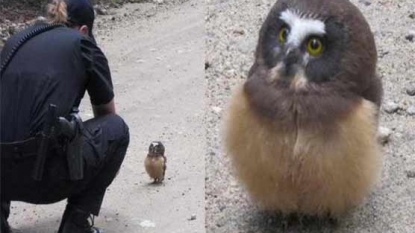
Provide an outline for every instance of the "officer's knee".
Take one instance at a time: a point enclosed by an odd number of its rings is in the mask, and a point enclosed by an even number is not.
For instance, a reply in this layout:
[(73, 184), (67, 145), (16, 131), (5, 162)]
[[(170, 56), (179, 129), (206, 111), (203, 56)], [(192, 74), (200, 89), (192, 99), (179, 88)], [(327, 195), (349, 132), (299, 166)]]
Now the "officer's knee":
[(118, 141), (120, 143), (128, 146), (130, 138), (129, 129), (128, 125), (126, 123), (123, 119), (123, 118), (116, 114), (113, 114), (108, 116), (107, 121), (107, 125), (112, 138), (114, 141)]
[(128, 147), (130, 139), (129, 128), (125, 121), (120, 117), (118, 118), (122, 120), (121, 126), (120, 124), (121, 129), (122, 133), (121, 131), (121, 136), (120, 140), (122, 145), (125, 145), (123, 146)]
[(88, 131), (95, 132), (98, 128), (101, 132), (104, 140), (109, 143), (109, 150), (121, 155), (124, 156), (130, 140), (129, 128), (123, 118), (116, 114), (111, 114), (96, 118), (94, 118), (86, 122), (85, 126), (90, 130)]

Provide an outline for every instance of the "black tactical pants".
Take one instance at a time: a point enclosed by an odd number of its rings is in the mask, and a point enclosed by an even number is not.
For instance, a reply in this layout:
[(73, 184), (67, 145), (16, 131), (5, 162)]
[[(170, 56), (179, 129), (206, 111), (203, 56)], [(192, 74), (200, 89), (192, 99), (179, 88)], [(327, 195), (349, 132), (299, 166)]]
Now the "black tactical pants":
[(39, 182), (34, 181), (31, 177), (36, 157), (34, 156), (18, 160), (8, 159), (2, 159), (1, 164), (1, 219), (3, 228), (9, 214), (9, 207), (10, 201), (22, 201), (35, 204), (48, 204), (57, 202), (67, 198), (68, 204), (74, 206), (83, 211), (98, 215), (107, 187), (111, 184), (122, 164), (129, 142), (129, 132), (128, 127), (122, 119), (116, 115), (109, 115), (104, 117), (96, 118), (84, 122), (86, 139), (83, 144), (84, 170), (84, 179), (79, 181), (70, 181), (68, 171), (66, 158), (62, 153), (50, 154), (47, 159), (43, 176), (43, 180)]

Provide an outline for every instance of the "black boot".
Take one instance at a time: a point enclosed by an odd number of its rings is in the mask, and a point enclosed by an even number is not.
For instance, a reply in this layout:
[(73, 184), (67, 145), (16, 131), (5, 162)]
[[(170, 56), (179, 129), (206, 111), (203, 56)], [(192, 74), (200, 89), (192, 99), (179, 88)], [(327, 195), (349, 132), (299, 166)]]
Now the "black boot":
[(60, 225), (58, 233), (100, 233), (104, 232), (99, 229), (94, 227), (94, 216), (91, 214), (83, 211), (74, 207), (67, 205)]
[(0, 233), (11, 233), (11, 230), (7, 220), (9, 216), (10, 210), (10, 202), (1, 202), (0, 218), (1, 224), (1, 229)]

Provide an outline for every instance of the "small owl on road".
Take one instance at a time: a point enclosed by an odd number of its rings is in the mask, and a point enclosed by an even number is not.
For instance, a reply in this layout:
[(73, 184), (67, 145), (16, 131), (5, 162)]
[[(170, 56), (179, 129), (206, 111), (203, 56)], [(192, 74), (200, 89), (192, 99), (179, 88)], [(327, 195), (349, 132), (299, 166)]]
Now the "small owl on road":
[(165, 149), (164, 145), (160, 142), (159, 141), (155, 141), (151, 143), (149, 147), (149, 151), (145, 160), (145, 167), (146, 171), (151, 178), (154, 179), (154, 183), (160, 183), (164, 180), (166, 168), (166, 164), (167, 160), (164, 154), (165, 153)]

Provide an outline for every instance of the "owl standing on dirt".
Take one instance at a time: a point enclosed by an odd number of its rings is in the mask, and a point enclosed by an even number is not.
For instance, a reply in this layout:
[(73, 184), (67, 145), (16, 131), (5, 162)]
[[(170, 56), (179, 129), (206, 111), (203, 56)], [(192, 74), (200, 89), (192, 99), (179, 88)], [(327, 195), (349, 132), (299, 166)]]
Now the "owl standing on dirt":
[(381, 165), (381, 153), (376, 137), (379, 110), (382, 97), (382, 82), (376, 75), (377, 54), (373, 35), (367, 22), (359, 10), (347, 0), (279, 0), (273, 7), (261, 29), (255, 56), (255, 61), (244, 84), (235, 90), (228, 109), (224, 131), (225, 147), (235, 167), (236, 173), (254, 200), (258, 201), (264, 209), (288, 213), (297, 213), (321, 216), (328, 214), (335, 217), (344, 213), (351, 207), (358, 205), (370, 191), (376, 181)]
[(164, 180), (166, 168), (166, 164), (167, 160), (164, 154), (165, 152), (165, 148), (163, 144), (161, 142), (155, 141), (150, 144), (148, 154), (145, 160), (145, 167), (146, 171), (151, 178), (154, 179), (154, 183), (160, 183)]

